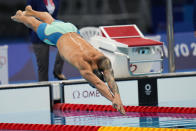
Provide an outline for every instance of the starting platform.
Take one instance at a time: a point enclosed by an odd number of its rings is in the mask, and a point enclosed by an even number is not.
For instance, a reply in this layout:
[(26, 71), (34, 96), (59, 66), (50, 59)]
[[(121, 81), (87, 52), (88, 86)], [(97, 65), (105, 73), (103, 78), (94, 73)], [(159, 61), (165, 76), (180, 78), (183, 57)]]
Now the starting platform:
[[(91, 36), (91, 37), (88, 36), (87, 40), (96, 48), (102, 52), (111, 60), (112, 66), (114, 70), (114, 74), (115, 78), (123, 78), (131, 76), (140, 75), (144, 75), (160, 73), (163, 71), (163, 57), (162, 48), (163, 44), (162, 42), (146, 38), (139, 29), (136, 25), (116, 25), (114, 26), (100, 26), (98, 29), (92, 28), (81, 29), (81, 35), (85, 37), (87, 37), (84, 32), (89, 32), (90, 30)], [(92, 30), (99, 33), (96, 33), (92, 34)]]

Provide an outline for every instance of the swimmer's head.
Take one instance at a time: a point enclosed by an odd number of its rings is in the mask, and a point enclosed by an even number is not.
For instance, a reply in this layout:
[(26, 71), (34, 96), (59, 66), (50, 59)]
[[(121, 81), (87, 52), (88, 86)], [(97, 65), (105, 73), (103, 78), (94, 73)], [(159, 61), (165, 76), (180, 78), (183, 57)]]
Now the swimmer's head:
[[(99, 70), (93, 70), (93, 72), (98, 78), (104, 82), (105, 80), (104, 81), (104, 76), (102, 72)], [(93, 86), (91, 87), (95, 88), (95, 85), (94, 87), (91, 83), (90, 86)]]

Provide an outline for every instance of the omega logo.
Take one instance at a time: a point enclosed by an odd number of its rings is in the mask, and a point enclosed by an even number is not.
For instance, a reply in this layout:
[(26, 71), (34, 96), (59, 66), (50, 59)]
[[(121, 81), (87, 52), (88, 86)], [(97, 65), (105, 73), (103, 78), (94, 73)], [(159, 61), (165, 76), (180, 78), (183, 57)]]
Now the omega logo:
[(75, 92), (74, 90), (72, 94), (73, 98), (74, 99), (87, 98), (96, 97), (100, 97), (101, 95), (98, 90), (82, 90), (84, 91), (75, 90)]

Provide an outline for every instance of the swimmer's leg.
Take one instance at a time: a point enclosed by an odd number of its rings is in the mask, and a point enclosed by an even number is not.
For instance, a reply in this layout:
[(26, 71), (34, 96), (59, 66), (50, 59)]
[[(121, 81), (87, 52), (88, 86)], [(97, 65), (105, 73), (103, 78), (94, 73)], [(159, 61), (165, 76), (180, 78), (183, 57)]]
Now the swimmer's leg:
[(104, 79), (108, 84), (108, 85), (114, 96), (113, 103), (114, 108), (115, 108), (120, 112), (123, 114), (125, 114), (125, 112), (120, 96), (119, 90), (114, 78), (113, 72), (110, 60), (106, 57), (105, 56), (101, 56), (100, 58), (100, 55), (97, 61), (98, 66), (100, 70), (102, 70), (104, 75)]
[(47, 12), (42, 12), (33, 10), (31, 6), (29, 4), (27, 7), (26, 5), (25, 11), (25, 15), (30, 16), (36, 17), (38, 19), (44, 22), (45, 23), (51, 24), (54, 20), (54, 18)]
[(20, 10), (18, 10), (15, 15), (11, 17), (12, 20), (18, 22), (18, 23), (22, 23), (29, 28), (36, 32), (38, 27), (42, 22), (33, 17), (29, 16), (25, 16), (24, 14), (25, 13)]

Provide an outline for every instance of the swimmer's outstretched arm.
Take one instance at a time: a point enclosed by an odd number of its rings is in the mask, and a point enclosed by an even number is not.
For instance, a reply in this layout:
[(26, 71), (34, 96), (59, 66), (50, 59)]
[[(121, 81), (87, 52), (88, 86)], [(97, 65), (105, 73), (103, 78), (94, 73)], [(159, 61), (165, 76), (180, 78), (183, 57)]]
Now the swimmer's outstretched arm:
[[(70, 43), (69, 45), (74, 45), (74, 43), (80, 44), (81, 41), (77, 41), (78, 42), (74, 41), (79, 38), (77, 33), (70, 33), (66, 35), (64, 35), (63, 39), (59, 39), (57, 45), (57, 47), (62, 57), (78, 69), (83, 78), (84, 78), (95, 87), (96, 87), (101, 94), (103, 96), (112, 102), (113, 105), (120, 113), (125, 114), (125, 112), (120, 98), (119, 97), (119, 93), (120, 92), (111, 94), (113, 93), (111, 91), (106, 84), (95, 75), (92, 68), (93, 64), (88, 62), (88, 60), (83, 53), (78, 52), (77, 55), (78, 56), (78, 54), (81, 54), (81, 58), (80, 56), (78, 57), (74, 57), (73, 52), (77, 52), (77, 49), (74, 48), (69, 46), (70, 48), (68, 49), (68, 44), (65, 49), (65, 46), (64, 41), (68, 42), (66, 43)], [(105, 66), (102, 69), (107, 68), (108, 68), (107, 62), (108, 64), (109, 59), (103, 55), (97, 52), (95, 53), (98, 53), (94, 60), (93, 60), (96, 65), (95, 67), (100, 69), (102, 68), (96, 66), (100, 66), (99, 65)], [(117, 84), (116, 86), (113, 88), (117, 88)], [(115, 94), (115, 97), (112, 95)], [(79, 40), (83, 39), (81, 38), (79, 39)], [(87, 41), (82, 41), (85, 42)], [(103, 64), (105, 63), (106, 65)], [(111, 86), (111, 81), (110, 84)], [(113, 91), (115, 92), (114, 89)], [(87, 42), (86, 44), (88, 44)]]
[(113, 102), (113, 107), (117, 109), (117, 110), (123, 114), (125, 114), (125, 112), (120, 96), (119, 90), (114, 78), (113, 72), (110, 60), (108, 59), (109, 58), (103, 57), (99, 60), (98, 66), (99, 64), (99, 68), (103, 70), (104, 78), (106, 82), (107, 82), (110, 89), (113, 94), (113, 99), (112, 104)]

